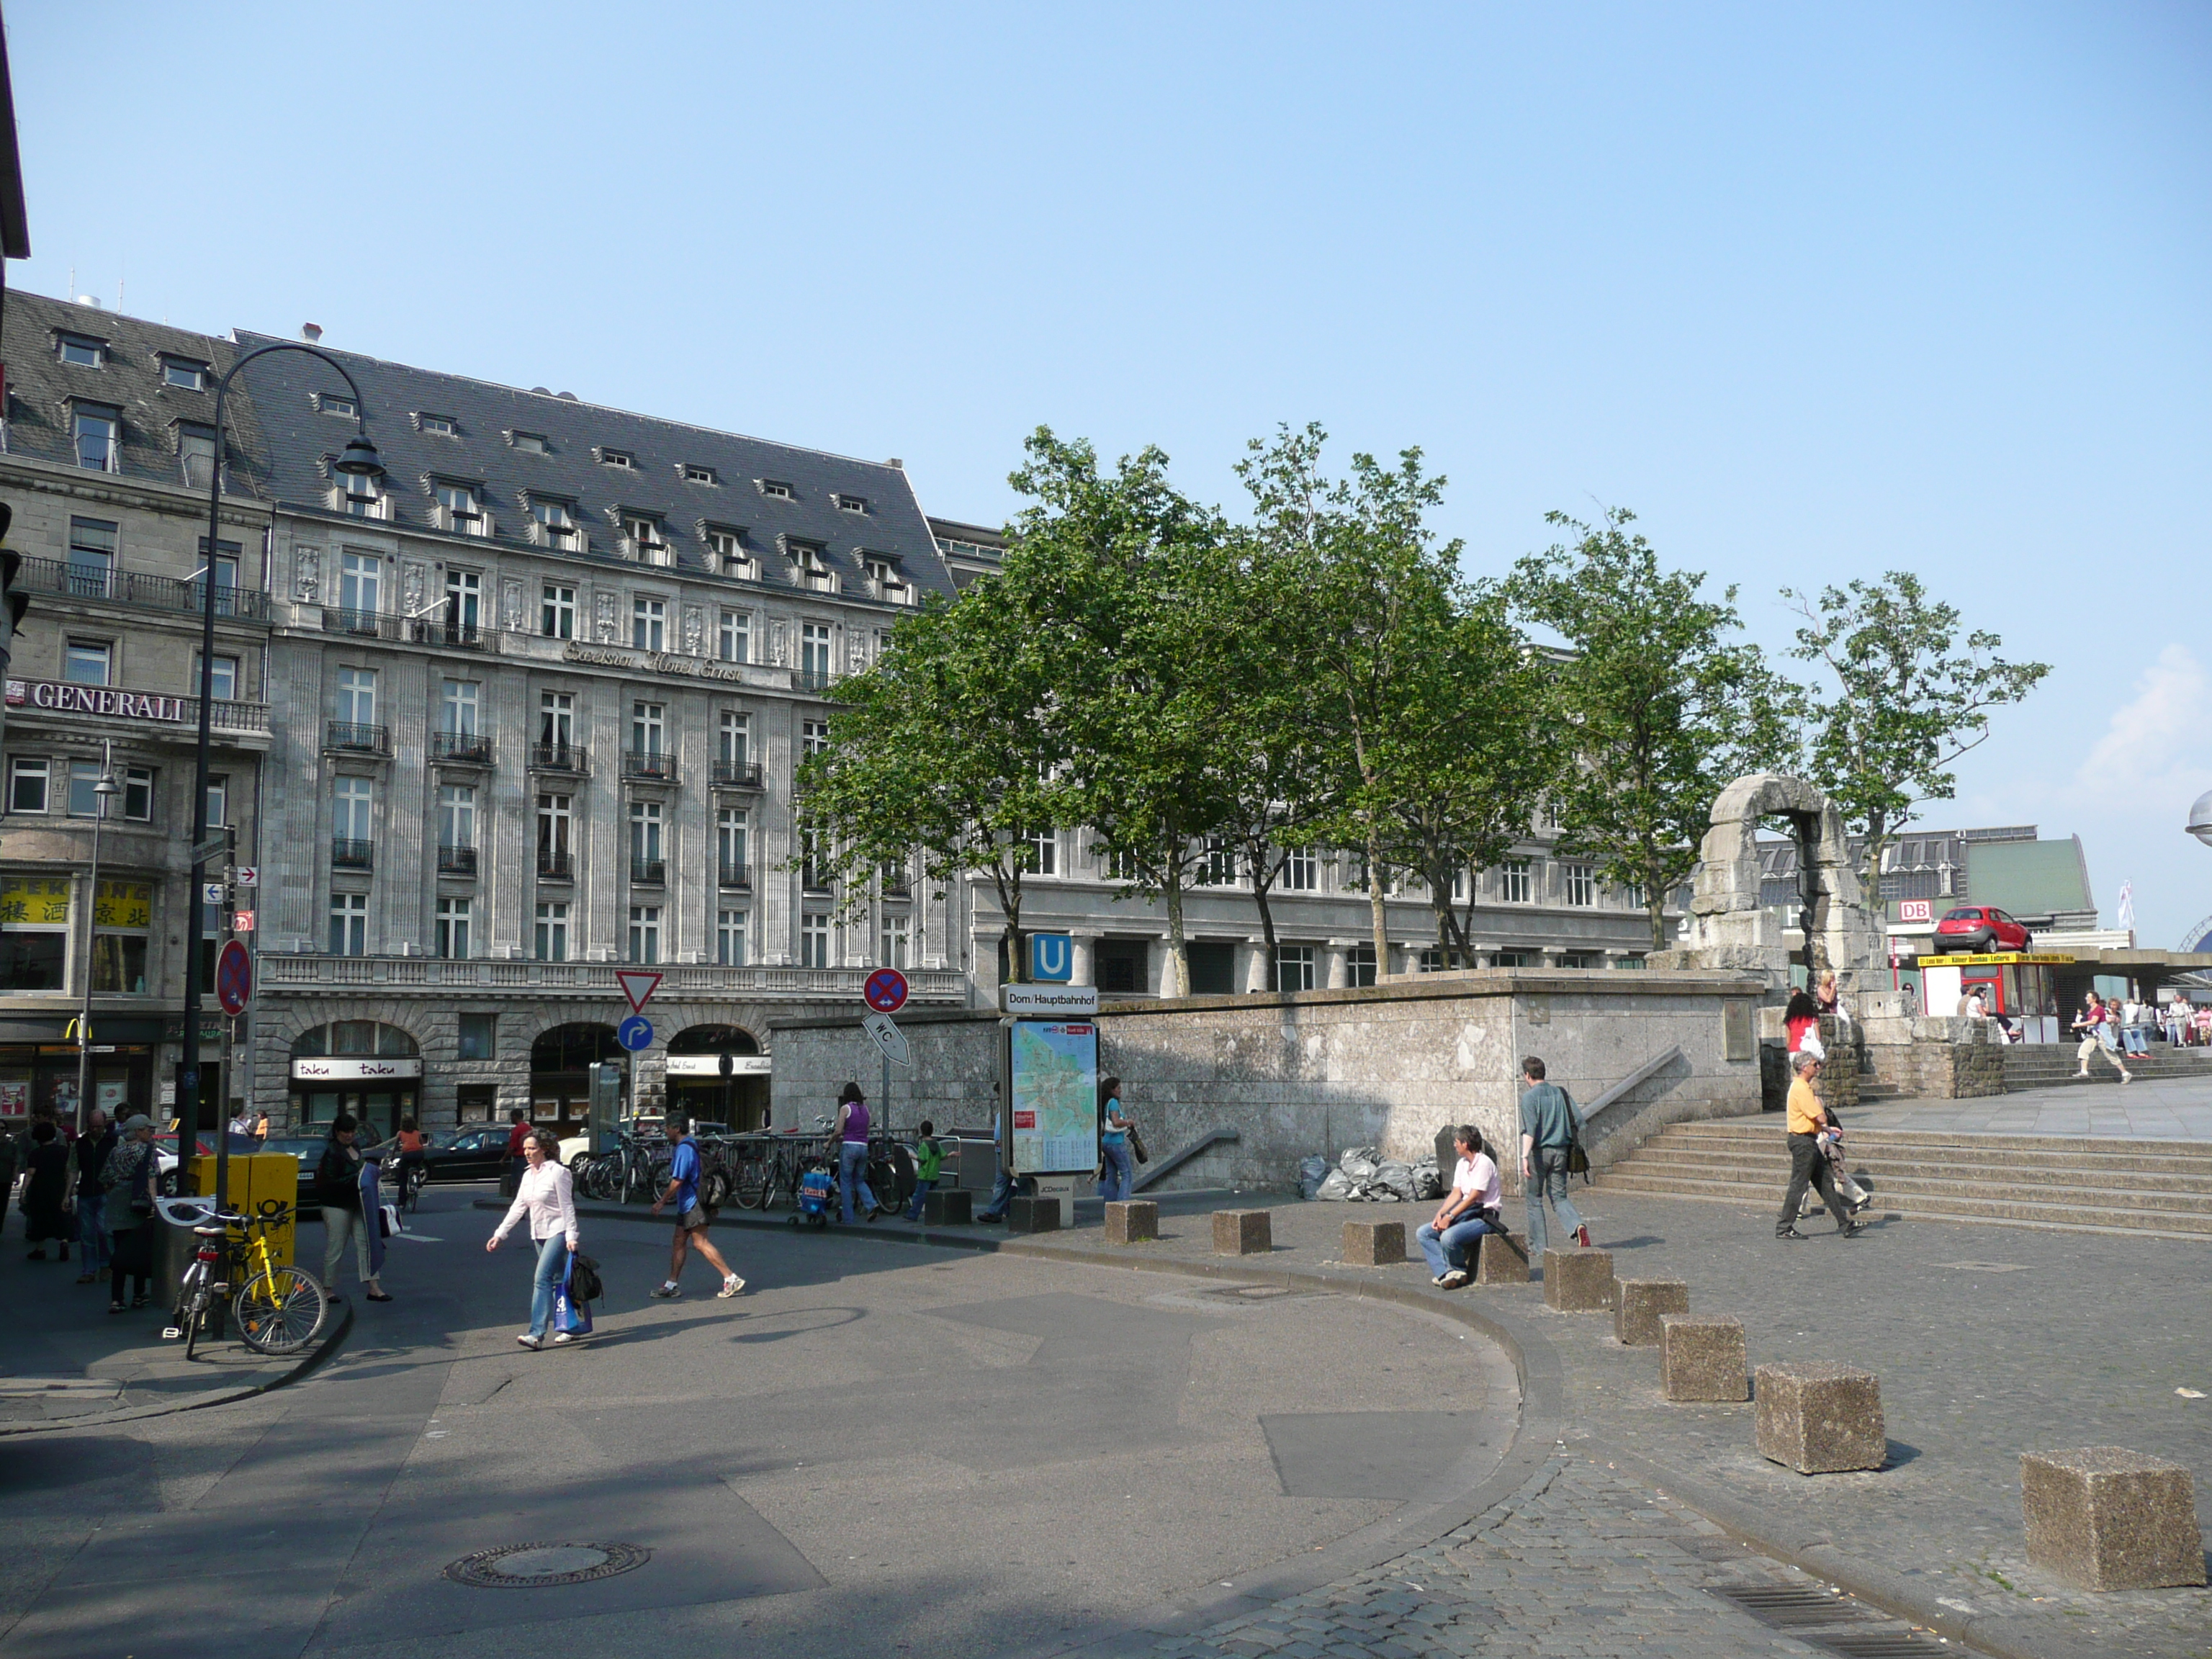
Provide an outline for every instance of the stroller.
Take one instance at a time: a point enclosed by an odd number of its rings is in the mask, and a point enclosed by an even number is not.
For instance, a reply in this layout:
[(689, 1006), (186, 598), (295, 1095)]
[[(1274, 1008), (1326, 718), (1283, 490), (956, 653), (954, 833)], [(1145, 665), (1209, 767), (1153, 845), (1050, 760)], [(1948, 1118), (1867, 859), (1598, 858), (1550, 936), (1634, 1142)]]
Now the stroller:
[[(1817, 1137), (1822, 1156), (1827, 1160), (1837, 1191), (1844, 1201), (1850, 1214), (1856, 1216), (1866, 1209), (1871, 1202), (1872, 1187), (1855, 1179), (1847, 1170), (1842, 1146), (1842, 1130), (1832, 1127), (1822, 1129)], [(1801, 1205), (1800, 1218), (1815, 1216), (1826, 1208), (1816, 1188), (1808, 1187)]]
[(790, 1224), (797, 1228), (804, 1221), (826, 1229), (836, 1196), (836, 1188), (823, 1159), (809, 1159), (803, 1169), (797, 1191), (798, 1208), (789, 1218)]

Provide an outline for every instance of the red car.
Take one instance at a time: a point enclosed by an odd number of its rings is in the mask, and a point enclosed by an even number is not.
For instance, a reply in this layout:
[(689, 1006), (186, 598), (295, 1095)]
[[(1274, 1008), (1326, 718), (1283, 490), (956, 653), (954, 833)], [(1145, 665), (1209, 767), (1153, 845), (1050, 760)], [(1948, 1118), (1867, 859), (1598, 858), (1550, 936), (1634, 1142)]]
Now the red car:
[(2033, 936), (2029, 930), (2002, 910), (1991, 907), (1966, 905), (1951, 908), (1936, 926), (1935, 942), (1937, 953), (2025, 951), (2032, 948)]

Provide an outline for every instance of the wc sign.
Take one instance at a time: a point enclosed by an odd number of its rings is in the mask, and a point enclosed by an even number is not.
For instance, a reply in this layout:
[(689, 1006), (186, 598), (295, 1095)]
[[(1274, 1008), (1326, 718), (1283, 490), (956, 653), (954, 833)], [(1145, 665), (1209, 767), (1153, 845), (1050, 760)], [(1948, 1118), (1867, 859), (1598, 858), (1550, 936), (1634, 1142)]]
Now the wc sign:
[(1030, 934), (1031, 981), (1048, 982), (1066, 982), (1071, 981), (1073, 971), (1073, 941), (1070, 933), (1039, 933)]

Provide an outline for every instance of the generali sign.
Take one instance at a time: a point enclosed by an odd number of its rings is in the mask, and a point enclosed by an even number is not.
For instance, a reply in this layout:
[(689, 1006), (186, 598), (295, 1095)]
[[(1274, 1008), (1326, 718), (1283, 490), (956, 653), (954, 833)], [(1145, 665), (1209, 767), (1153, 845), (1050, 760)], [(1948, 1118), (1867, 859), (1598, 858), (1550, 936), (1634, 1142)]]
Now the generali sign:
[(566, 661), (634, 672), (644, 671), (739, 684), (744, 682), (741, 665), (716, 659), (667, 653), (632, 650), (572, 641), (564, 647), (563, 657)]
[(27, 707), (50, 712), (88, 714), (129, 722), (183, 723), (192, 708), (189, 699), (75, 684), (10, 678), (6, 683), (6, 704), (11, 708)]
[(314, 1057), (294, 1059), (290, 1074), (295, 1080), (347, 1082), (418, 1079), (422, 1076), (422, 1060), (419, 1058), (363, 1059)]

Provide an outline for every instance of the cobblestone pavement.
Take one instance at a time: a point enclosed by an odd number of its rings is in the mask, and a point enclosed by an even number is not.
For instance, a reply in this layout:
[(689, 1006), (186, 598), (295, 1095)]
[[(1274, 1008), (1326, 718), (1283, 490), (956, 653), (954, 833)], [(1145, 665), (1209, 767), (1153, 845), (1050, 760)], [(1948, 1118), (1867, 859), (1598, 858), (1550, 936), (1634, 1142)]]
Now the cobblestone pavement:
[[(1157, 1643), (1160, 1659), (1321, 1659), (1321, 1656), (1513, 1656), (1513, 1659), (1582, 1659), (1587, 1656), (1697, 1655), (1702, 1659), (1820, 1653), (1834, 1656), (1773, 1629), (1711, 1592), (1721, 1586), (1820, 1588), (1817, 1582), (1734, 1546), (1711, 1522), (1595, 1463), (1561, 1453), (1500, 1510), (1372, 1571), (1194, 1633)], [(1907, 1636), (1911, 1628), (1865, 1608), (1856, 1633)], [(1930, 1658), (1944, 1650), (1929, 1639)]]

